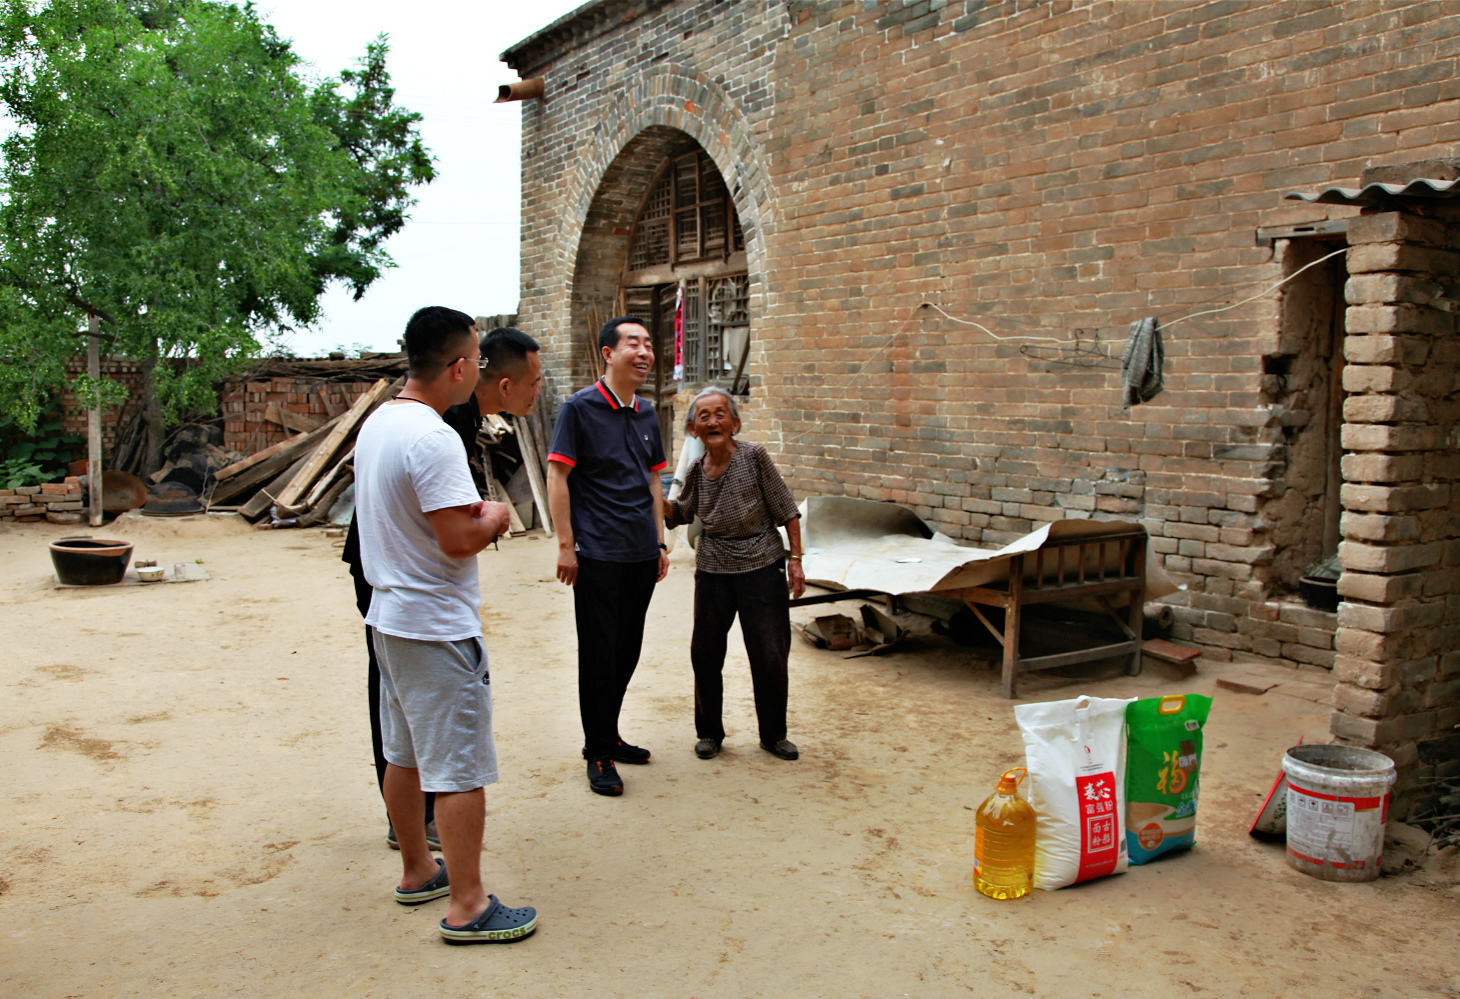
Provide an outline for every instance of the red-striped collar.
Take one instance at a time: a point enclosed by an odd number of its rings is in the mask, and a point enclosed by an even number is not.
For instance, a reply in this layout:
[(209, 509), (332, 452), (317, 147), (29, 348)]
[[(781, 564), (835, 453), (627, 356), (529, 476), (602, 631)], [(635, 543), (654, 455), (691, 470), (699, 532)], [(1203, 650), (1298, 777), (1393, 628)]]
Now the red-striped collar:
[[(607, 386), (604, 379), (600, 378), (596, 383), (596, 387), (600, 393), (609, 404), (612, 409), (617, 410), (624, 405), (620, 403), (612, 389)], [(638, 398), (636, 394), (631, 397), (632, 401), (631, 406), (634, 412), (638, 412)]]

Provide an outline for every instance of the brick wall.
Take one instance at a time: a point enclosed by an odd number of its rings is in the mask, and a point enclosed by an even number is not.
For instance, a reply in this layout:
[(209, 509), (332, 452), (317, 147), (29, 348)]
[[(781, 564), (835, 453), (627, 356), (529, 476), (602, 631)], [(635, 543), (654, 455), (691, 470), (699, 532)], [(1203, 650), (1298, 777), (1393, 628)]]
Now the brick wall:
[[(1254, 238), (1256, 228), (1354, 212), (1281, 201), (1285, 189), (1352, 181), (1371, 158), (1450, 149), (1460, 84), (1451, 78), (1460, 25), (1433, 4), (1016, 3), (735, 5), (602, 3), (624, 26), (605, 33), (601, 18), (511, 54), (522, 73), (547, 77), (547, 99), (524, 103), (523, 323), (545, 338), (559, 396), (581, 383), (566, 330), (583, 326), (578, 301), (612, 293), (637, 193), (646, 188), (655, 136), (676, 128), (701, 142), (731, 185), (752, 252), (759, 421), (798, 489), (905, 501), (945, 532), (975, 542), (1000, 542), (1051, 519), (1103, 515), (1144, 516), (1171, 568), (1211, 596), (1247, 605), (1261, 596), (1273, 551), (1258, 510), (1284, 462), (1263, 394), (1261, 357), (1277, 349), (1277, 295), (1167, 329), (1168, 391), (1127, 414), (1117, 404), (1119, 344), (1130, 321), (1153, 314), (1169, 322), (1284, 277), (1282, 259)], [(927, 300), (1000, 336), (1101, 337), (1108, 359), (1061, 357), (1068, 345), (1001, 340), (917, 306)], [(1235, 626), (1239, 605), (1194, 603), (1182, 616), (1187, 629), (1232, 633), (1233, 652), (1252, 650)]]
[[(122, 425), (133, 414), (127, 402), (140, 396), (143, 379), (140, 362), (123, 358), (103, 357), (100, 363), (101, 376), (121, 384), (127, 394), (127, 400), (120, 404), (104, 408), (101, 415), (102, 449), (104, 462), (114, 451)], [(61, 391), (59, 398), (65, 432), (85, 438), (88, 432), (87, 411), (79, 402), (70, 385), (88, 371), (85, 357), (69, 359), (66, 365), (67, 387)]]
[[(652, 173), (650, 130), (682, 132), (707, 150), (730, 186), (748, 246), (754, 340), (748, 434), (769, 444), (796, 494), (850, 495), (906, 503), (943, 532), (973, 544), (1000, 543), (1054, 519), (1104, 517), (1139, 518), (1186, 593), (1175, 597), (1179, 636), (1203, 642), (1212, 657), (1277, 662), (1357, 676), (1351, 663), (1436, 662), (1433, 684), (1418, 666), (1347, 688), (1389, 691), (1389, 700), (1341, 712), (1352, 719), (1427, 718), (1398, 726), (1434, 734), (1449, 713), (1421, 706), (1447, 694), (1443, 655), (1396, 645), (1391, 629), (1450, 628), (1443, 583), (1424, 577), (1429, 599), (1378, 620), (1351, 594), (1342, 619), (1296, 606), (1286, 595), (1305, 565), (1339, 542), (1339, 515), (1330, 502), (1341, 470), (1346, 504), (1353, 488), (1403, 480), (1428, 489), (1450, 474), (1442, 459), (1401, 450), (1436, 447), (1434, 407), (1402, 434), (1378, 417), (1324, 411), (1318, 382), (1358, 395), (1404, 396), (1400, 370), (1423, 363), (1406, 354), (1366, 362), (1315, 327), (1319, 311), (1367, 338), (1369, 316), (1323, 296), (1407, 296), (1406, 283), (1366, 277), (1375, 260), (1362, 245), (1311, 272), (1299, 269), (1329, 251), (1305, 238), (1259, 239), (1257, 230), (1356, 217), (1357, 209), (1283, 200), (1285, 191), (1354, 184), (1366, 166), (1451, 156), (1460, 136), (1460, 20), (1447, 5), (1427, 2), (981, 2), (733, 4), (604, 0), (505, 55), (521, 75), (546, 78), (546, 99), (524, 103), (522, 327), (544, 340), (558, 398), (579, 387), (567, 331), (582, 324), (573, 302), (612, 289), (626, 248), (637, 179)], [(1127, 412), (1120, 407), (1120, 357), (1129, 324), (1149, 315), (1160, 319), (1166, 343), (1165, 392)], [(1455, 496), (1426, 491), (1437, 513), (1404, 524), (1417, 535), (1383, 542), (1454, 560), (1437, 523), (1455, 514)], [(1387, 531), (1352, 510), (1342, 518), (1346, 573), (1359, 573), (1357, 531)], [(1387, 740), (1349, 725), (1342, 737)], [(1377, 575), (1430, 572), (1410, 563)], [(1301, 272), (1283, 291), (1260, 292)]]
[(1427, 208), (1424, 215), (1395, 211), (1367, 213), (1350, 226), (1345, 384), (1343, 544), (1338, 618), (1334, 734), (1385, 751), (1404, 767), (1399, 790), (1407, 806), (1421, 809), (1435, 780), (1460, 777), (1460, 522), (1456, 484), (1460, 479), (1460, 345), (1451, 297), (1460, 268), (1460, 210)]

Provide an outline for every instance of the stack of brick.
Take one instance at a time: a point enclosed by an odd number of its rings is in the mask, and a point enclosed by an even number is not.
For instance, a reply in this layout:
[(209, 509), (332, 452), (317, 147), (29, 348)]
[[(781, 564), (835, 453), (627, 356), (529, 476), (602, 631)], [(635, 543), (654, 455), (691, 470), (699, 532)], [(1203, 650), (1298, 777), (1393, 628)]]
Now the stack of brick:
[(374, 384), (374, 380), (323, 383), (316, 377), (273, 378), (267, 381), (227, 382), (219, 390), (220, 410), (224, 419), (224, 450), (252, 454), (295, 435), (295, 431), (266, 419), (266, 410), (271, 403), (282, 409), (321, 423), (345, 411)]
[(1455, 437), (1460, 424), (1460, 343), (1456, 339), (1455, 302), (1447, 298), (1460, 270), (1460, 217), (1447, 223), (1436, 209), (1428, 218), (1393, 210), (1362, 216), (1350, 225), (1344, 379), (1343, 541), (1336, 651), (1333, 733), (1345, 740), (1386, 752), (1401, 766), (1401, 819), (1428, 802), (1425, 793), (1403, 794), (1460, 775), (1460, 545), (1460, 521), (1454, 507), (1460, 463)]
[(33, 486), (22, 486), (12, 490), (0, 489), (0, 522), (39, 522), (43, 520), (60, 524), (73, 524), (81, 522), (87, 504), (78, 476), (68, 476), (63, 481)]

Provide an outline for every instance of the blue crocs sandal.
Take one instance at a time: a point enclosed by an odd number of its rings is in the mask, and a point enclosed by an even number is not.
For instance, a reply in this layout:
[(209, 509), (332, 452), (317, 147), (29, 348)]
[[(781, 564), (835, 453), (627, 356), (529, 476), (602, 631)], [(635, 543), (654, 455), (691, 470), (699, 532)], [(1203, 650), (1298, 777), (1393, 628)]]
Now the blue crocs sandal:
[(535, 931), (538, 921), (537, 913), (534, 907), (510, 908), (502, 905), (495, 895), (489, 895), (489, 905), (482, 915), (464, 926), (451, 926), (443, 918), (440, 923), (440, 933), (445, 943), (455, 945), (486, 943), (511, 943), (525, 938)]
[(395, 899), (400, 904), (410, 906), (418, 905), (450, 895), (450, 888), (445, 862), (440, 858), (435, 858), (439, 869), (437, 875), (420, 887), (412, 890), (395, 889)]

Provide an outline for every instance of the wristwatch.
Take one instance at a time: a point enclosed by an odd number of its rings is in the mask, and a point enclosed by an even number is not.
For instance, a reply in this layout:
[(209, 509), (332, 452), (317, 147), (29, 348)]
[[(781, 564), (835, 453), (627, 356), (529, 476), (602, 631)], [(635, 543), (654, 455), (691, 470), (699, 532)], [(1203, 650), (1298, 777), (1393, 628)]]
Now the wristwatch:
[(662, 542), (658, 544), (659, 548), (667, 553), (668, 549), (665, 543)]

